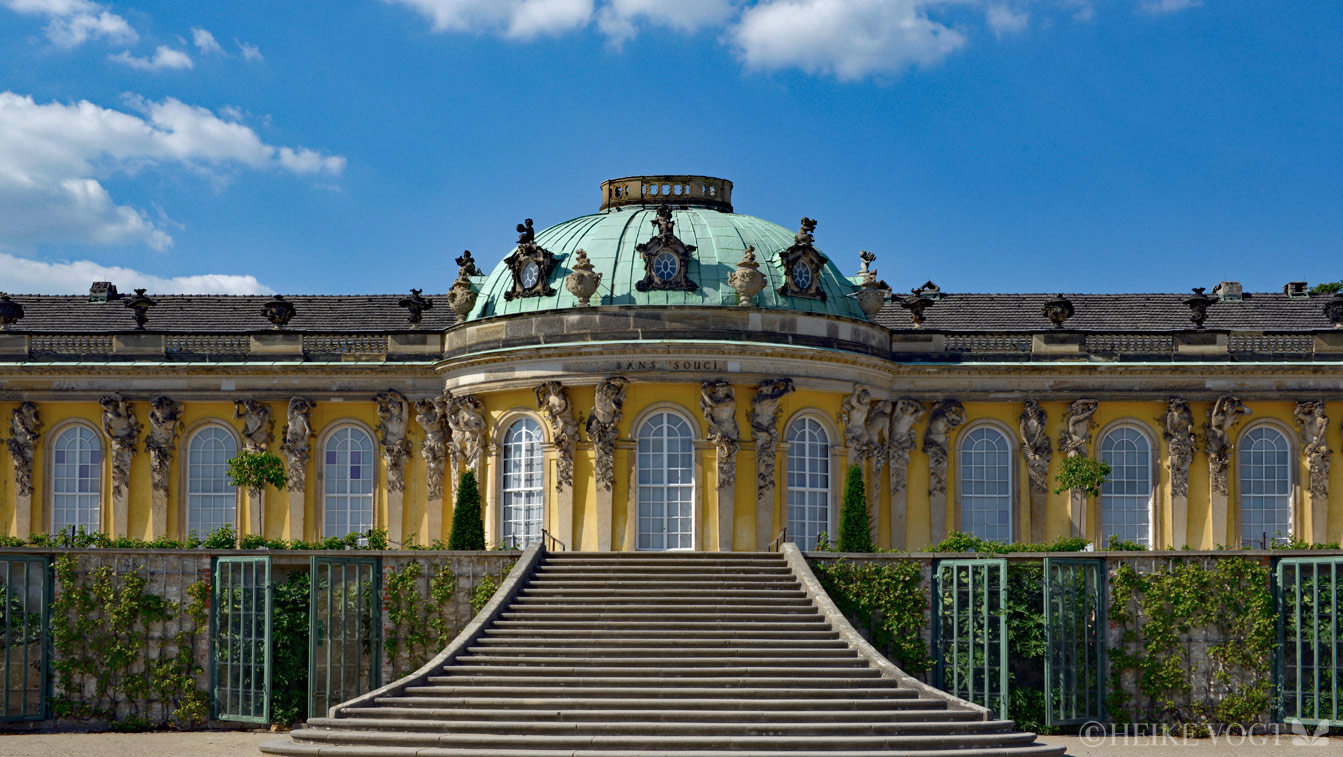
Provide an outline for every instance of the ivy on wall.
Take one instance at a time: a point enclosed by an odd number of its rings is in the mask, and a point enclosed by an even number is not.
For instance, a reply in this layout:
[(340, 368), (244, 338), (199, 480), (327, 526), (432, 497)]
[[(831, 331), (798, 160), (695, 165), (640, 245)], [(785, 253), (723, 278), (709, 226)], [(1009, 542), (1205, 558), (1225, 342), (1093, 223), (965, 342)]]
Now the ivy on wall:
[(834, 562), (817, 564), (814, 569), (817, 577), (840, 611), (859, 625), (873, 645), (908, 673), (917, 674), (927, 671), (930, 666), (929, 650), (920, 633), (925, 624), (925, 611), (928, 606), (928, 595), (923, 583), (920, 564), (911, 561), (885, 562), (855, 562), (841, 558)]
[(447, 564), (439, 567), (429, 579), (427, 597), (420, 592), (418, 584), (425, 571), (424, 562), (415, 560), (398, 569), (388, 570), (385, 579), (385, 591), (387, 619), (384, 651), (395, 679), (419, 668), (447, 645), (458, 630), (452, 616), (451, 604), (456, 592), (457, 576)]
[[(195, 662), (195, 645), (207, 627), (210, 588), (207, 581), (197, 581), (187, 588), (185, 605), (147, 591), (148, 582), (140, 566), (119, 573), (105, 564), (82, 576), (74, 556), (62, 555), (54, 562), (59, 588), (52, 606), (53, 671), (58, 691), (52, 701), (54, 717), (109, 720), (118, 730), (140, 730), (159, 725), (186, 727), (203, 722), (208, 714), (207, 695), (198, 685), (204, 670)], [(157, 624), (165, 627), (176, 618), (181, 629), (171, 638), (172, 654), (155, 660), (148, 659), (148, 629)], [(151, 722), (151, 702), (161, 702), (165, 716), (160, 722)]]
[[(1112, 719), (1136, 722), (1251, 724), (1261, 721), (1270, 708), (1271, 684), (1270, 670), (1276, 638), (1275, 611), (1267, 566), (1238, 556), (1214, 560), (1209, 568), (1197, 562), (1176, 560), (1168, 571), (1139, 574), (1130, 563), (1120, 563), (1111, 577), (1110, 622), (1119, 629), (1118, 645), (1109, 651), (1110, 668), (1109, 707)], [(1205, 647), (1212, 671), (1205, 690), (1195, 691), (1192, 681), (1200, 663), (1198, 646), (1187, 643), (1190, 634), (1202, 629), (1223, 642)], [(1138, 701), (1124, 692), (1124, 676), (1136, 677), (1136, 687), (1146, 701)]]

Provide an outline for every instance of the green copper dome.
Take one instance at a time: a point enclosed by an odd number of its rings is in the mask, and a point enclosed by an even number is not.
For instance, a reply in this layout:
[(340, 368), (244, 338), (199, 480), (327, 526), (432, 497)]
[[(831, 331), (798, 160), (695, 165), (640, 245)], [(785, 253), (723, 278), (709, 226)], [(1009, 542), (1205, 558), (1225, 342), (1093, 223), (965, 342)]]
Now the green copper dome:
[[(631, 305), (662, 306), (737, 306), (739, 297), (728, 281), (748, 246), (755, 246), (755, 258), (767, 284), (754, 300), (755, 307), (837, 315), (862, 320), (865, 316), (852, 295), (858, 288), (827, 258), (815, 272), (823, 297), (784, 296), (777, 292), (786, 283), (781, 255), (795, 244), (796, 232), (760, 218), (733, 213), (730, 202), (731, 182), (706, 177), (662, 176), (613, 180), (603, 183), (604, 206), (598, 213), (568, 220), (535, 233), (535, 243), (554, 255), (554, 264), (546, 281), (554, 294), (506, 297), (514, 288), (514, 276), (505, 258), (480, 285), (478, 299), (467, 320), (581, 307), (564, 285), (580, 248), (602, 278), (590, 306)], [(639, 290), (636, 286), (649, 272), (636, 246), (650, 242), (659, 234), (657, 208), (670, 205), (675, 237), (693, 249), (686, 270), (689, 279), (699, 286), (692, 291)]]

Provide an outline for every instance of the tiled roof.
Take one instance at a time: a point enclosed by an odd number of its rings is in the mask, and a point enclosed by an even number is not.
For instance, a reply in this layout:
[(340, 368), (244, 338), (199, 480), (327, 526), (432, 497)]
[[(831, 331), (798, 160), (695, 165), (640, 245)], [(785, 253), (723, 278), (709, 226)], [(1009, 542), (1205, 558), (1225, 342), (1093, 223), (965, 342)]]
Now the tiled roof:
[[(1190, 307), (1183, 304), (1190, 294), (1064, 294), (1075, 309), (1075, 314), (1064, 323), (1064, 329), (1083, 331), (1184, 331), (1192, 328)], [(947, 294), (925, 310), (925, 321), (920, 330), (1022, 332), (1053, 330), (1053, 325), (1042, 313), (1043, 304), (1055, 294)], [(1204, 327), (1209, 330), (1300, 331), (1332, 329), (1332, 325), (1324, 314), (1324, 305), (1333, 295), (1294, 297), (1279, 293), (1245, 293), (1242, 302), (1216, 302), (1209, 309)], [(914, 330), (909, 313), (896, 302), (890, 302), (877, 316), (876, 321), (896, 331)]]
[[(434, 302), (434, 308), (425, 312), (418, 327), (409, 324), (409, 311), (397, 304), (406, 294), (388, 295), (349, 295), (285, 296), (295, 306), (295, 316), (284, 329), (299, 332), (345, 332), (374, 333), (416, 330), (444, 330), (456, 323), (458, 317), (448, 306), (446, 295), (423, 295)], [(181, 295), (149, 295), (159, 304), (149, 309), (146, 330), (151, 332), (218, 333), (246, 333), (272, 330), (273, 326), (262, 313), (264, 304), (273, 298), (269, 296)], [(133, 331), (135, 326), (132, 310), (124, 306), (129, 296), (103, 303), (89, 302), (87, 296), (15, 295), (10, 298), (24, 307), (25, 316), (8, 331), (26, 333), (104, 333)]]

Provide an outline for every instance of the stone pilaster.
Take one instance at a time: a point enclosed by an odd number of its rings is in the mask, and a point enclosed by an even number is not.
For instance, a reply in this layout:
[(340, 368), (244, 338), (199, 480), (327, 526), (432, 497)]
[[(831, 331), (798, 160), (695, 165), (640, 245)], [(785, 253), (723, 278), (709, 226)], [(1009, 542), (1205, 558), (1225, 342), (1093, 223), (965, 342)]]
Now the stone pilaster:
[(387, 521), (386, 525), (389, 544), (396, 545), (401, 544), (403, 536), (404, 488), (390, 489), (387, 493)]
[(295, 490), (291, 489), (287, 492), (288, 504), (289, 540), (302, 540), (306, 538), (305, 531), (305, 516), (306, 494), (304, 489)]

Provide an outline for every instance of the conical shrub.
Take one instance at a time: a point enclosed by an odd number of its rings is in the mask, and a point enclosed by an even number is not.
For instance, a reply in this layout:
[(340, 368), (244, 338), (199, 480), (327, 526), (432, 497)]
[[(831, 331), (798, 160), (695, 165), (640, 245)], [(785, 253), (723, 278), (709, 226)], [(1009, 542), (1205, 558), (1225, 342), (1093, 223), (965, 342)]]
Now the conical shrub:
[(867, 509), (864, 478), (861, 467), (857, 464), (848, 466), (840, 515), (840, 531), (837, 549), (842, 552), (873, 552), (875, 547), (871, 539), (869, 515)]
[(471, 471), (466, 471), (460, 477), (448, 546), (449, 550), (485, 550), (486, 546), (481, 502), (475, 474)]

